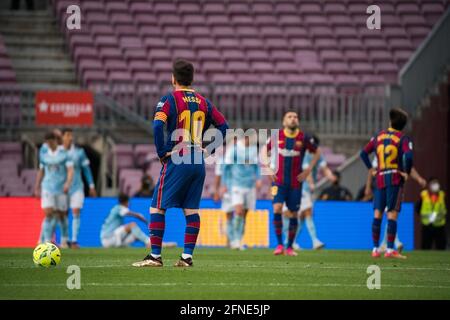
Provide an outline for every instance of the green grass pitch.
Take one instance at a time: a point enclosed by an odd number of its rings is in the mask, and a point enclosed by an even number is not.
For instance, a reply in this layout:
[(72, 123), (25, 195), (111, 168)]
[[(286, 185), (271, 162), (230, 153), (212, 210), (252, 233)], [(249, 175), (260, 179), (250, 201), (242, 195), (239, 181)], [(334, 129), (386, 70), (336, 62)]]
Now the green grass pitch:
[[(274, 256), (268, 249), (255, 249), (242, 252), (219, 249), (198, 248), (195, 253), (194, 268), (187, 269), (172, 267), (182, 249), (172, 248), (163, 250), (165, 267), (161, 268), (134, 268), (129, 265), (146, 254), (146, 249), (93, 249), (63, 250), (61, 264), (56, 267), (48, 269), (33, 266), (31, 249), (0, 249), (0, 299), (284, 299), (450, 299), (450, 255), (446, 252), (409, 252), (407, 260), (372, 259), (367, 251), (301, 251), (297, 257)], [(69, 290), (66, 286), (67, 279), (70, 275), (66, 273), (68, 265), (78, 265), (81, 270), (81, 290)], [(381, 270), (381, 289), (368, 290), (367, 285), (367, 266), (377, 264)]]

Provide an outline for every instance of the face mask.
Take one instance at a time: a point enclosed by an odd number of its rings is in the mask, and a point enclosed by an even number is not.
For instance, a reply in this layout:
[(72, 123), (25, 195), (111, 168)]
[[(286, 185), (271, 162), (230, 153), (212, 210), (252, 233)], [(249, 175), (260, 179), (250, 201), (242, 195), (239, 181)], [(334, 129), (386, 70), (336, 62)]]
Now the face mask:
[(430, 190), (435, 193), (436, 193), (440, 191), (440, 187), (439, 183), (434, 183), (430, 185)]

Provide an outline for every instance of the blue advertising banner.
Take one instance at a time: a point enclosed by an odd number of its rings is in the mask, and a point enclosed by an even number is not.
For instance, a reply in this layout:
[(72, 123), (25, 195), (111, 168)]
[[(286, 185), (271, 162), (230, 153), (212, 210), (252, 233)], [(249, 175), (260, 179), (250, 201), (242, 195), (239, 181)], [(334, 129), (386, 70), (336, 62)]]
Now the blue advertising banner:
[[(316, 201), (314, 208), (314, 219), (319, 239), (323, 241), (328, 249), (372, 249), (371, 225), (373, 217), (372, 204), (363, 202), (346, 202)], [(79, 242), (82, 247), (97, 247), (101, 246), (99, 234), (102, 224), (111, 209), (118, 201), (114, 198), (87, 198), (82, 212), (81, 225), (79, 237)], [(243, 239), (256, 247), (275, 247), (276, 243), (275, 235), (272, 225), (272, 204), (270, 200), (257, 200), (257, 212), (250, 214), (245, 231), (250, 234)], [(223, 246), (226, 242), (224, 227), (226, 219), (224, 213), (220, 212), (220, 205), (209, 199), (201, 200), (202, 215), (200, 245), (213, 246)], [(181, 209), (169, 209), (166, 216), (166, 230), (164, 236), (164, 242), (176, 242), (179, 246), (183, 246), (185, 222)], [(414, 246), (414, 228), (413, 205), (409, 203), (404, 203), (400, 214), (398, 224), (398, 234), (406, 250), (412, 250)], [(134, 198), (130, 200), (130, 209), (143, 214), (148, 220), (149, 214), (150, 199)], [(303, 248), (311, 248), (312, 244), (306, 226), (304, 226), (298, 240), (299, 245)], [(148, 226), (138, 221), (139, 226), (147, 232)], [(384, 217), (381, 237), (383, 237), (385, 230), (386, 219)], [(131, 218), (125, 218), (126, 222), (136, 220)], [(144, 246), (137, 242), (134, 246)]]

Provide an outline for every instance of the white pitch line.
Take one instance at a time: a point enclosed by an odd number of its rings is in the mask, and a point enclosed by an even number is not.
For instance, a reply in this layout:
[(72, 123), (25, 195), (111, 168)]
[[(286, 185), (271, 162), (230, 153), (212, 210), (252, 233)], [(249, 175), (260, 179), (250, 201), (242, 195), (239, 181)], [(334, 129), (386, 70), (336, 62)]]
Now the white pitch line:
[[(147, 287), (170, 286), (208, 286), (215, 287), (213, 286), (221, 287), (225, 286), (242, 287), (268, 286), (273, 287), (346, 287), (367, 288), (366, 284), (353, 284), (331, 283), (325, 283), (321, 284), (315, 283), (301, 283), (297, 284), (287, 283), (216, 283), (102, 283), (92, 282), (90, 283), (82, 283), (81, 286), (96, 287)], [(28, 284), (22, 283), (1, 283), (0, 287), (66, 287), (65, 283), (60, 284), (52, 283), (32, 283)], [(420, 285), (382, 284), (381, 287), (418, 289), (422, 288), (431, 289), (450, 289), (450, 286), (434, 285)]]
[[(281, 265), (277, 265), (276, 268), (279, 269), (331, 269), (354, 270), (366, 270), (368, 265), (352, 266), (326, 266), (304, 265), (297, 265), (291, 266)], [(380, 269), (385, 270), (395, 270), (402, 271), (406, 270), (417, 271), (450, 271), (450, 267), (439, 268), (431, 267), (405, 267), (397, 266), (399, 267), (385, 266), (379, 265)], [(246, 265), (242, 264), (238, 266), (234, 265), (219, 265), (216, 264), (212, 265), (204, 266), (207, 268), (259, 268), (270, 269), (271, 266), (255, 265)], [(112, 264), (108, 265), (85, 265), (87, 266), (80, 265), (80, 268), (94, 269), (97, 268), (131, 268), (131, 264), (129, 265)], [(31, 265), (32, 266), (0, 266), (0, 268), (13, 269), (24, 269), (37, 268)]]

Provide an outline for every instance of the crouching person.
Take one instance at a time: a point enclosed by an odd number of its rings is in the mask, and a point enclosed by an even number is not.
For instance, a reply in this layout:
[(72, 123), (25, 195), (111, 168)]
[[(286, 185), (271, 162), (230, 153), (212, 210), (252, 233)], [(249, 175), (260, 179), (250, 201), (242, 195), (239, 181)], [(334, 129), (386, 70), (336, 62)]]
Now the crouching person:
[(101, 229), (101, 234), (100, 234), (102, 246), (106, 248), (125, 247), (130, 245), (136, 241), (141, 241), (148, 247), (150, 247), (150, 239), (140, 228), (134, 221), (126, 224), (124, 222), (124, 216), (130, 216), (136, 218), (146, 223), (148, 222), (142, 214), (130, 211), (128, 207), (129, 205), (129, 197), (124, 194), (120, 194), (118, 199), (119, 203), (112, 208), (108, 216), (104, 222)]

